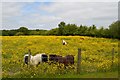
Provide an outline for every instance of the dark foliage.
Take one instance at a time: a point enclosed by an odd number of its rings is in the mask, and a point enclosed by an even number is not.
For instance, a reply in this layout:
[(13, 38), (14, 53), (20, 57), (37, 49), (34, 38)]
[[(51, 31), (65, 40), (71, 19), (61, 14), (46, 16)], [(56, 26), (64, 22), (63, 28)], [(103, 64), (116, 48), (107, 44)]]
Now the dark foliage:
[(0, 35), (5, 36), (12, 36), (27, 35), (48, 35), (63, 36), (67, 36), (72, 35), (72, 36), (76, 35), (83, 36), (100, 37), (109, 38), (113, 38), (120, 39), (120, 34), (119, 36), (120, 30), (119, 32), (120, 28), (120, 25), (119, 27), (120, 21), (115, 21), (117, 22), (113, 22), (111, 25), (110, 24), (108, 28), (104, 28), (102, 27), (98, 29), (97, 28), (95, 25), (90, 26), (86, 26), (82, 25), (78, 26), (75, 24), (66, 24), (65, 22), (61, 22), (58, 24), (58, 28), (56, 28), (49, 30), (38, 30), (40, 29), (32, 30), (27, 29), (29, 28), (23, 27), (18, 28), (20, 29), (14, 30), (0, 30), (1, 34)]

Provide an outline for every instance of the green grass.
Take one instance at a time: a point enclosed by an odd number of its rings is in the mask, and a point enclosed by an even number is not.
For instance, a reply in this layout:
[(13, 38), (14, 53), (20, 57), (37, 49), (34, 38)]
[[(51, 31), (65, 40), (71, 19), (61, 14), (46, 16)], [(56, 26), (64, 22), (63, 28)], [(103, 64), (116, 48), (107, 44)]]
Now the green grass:
[(58, 76), (56, 77), (61, 78), (118, 78), (118, 72), (116, 71), (114, 72), (103, 72), (91, 73), (77, 74), (69, 74)]
[[(71, 73), (67, 74), (58, 74), (50, 75), (52, 74), (43, 75), (39, 75), (39, 78), (118, 78), (118, 72), (116, 71), (112, 72), (102, 72), (88, 73), (83, 73), (79, 74), (75, 73), (74, 74), (72, 73), (70, 74)], [(17, 74), (19, 75), (15, 75), (15, 77), (18, 77), (22, 75)], [(34, 78), (36, 77), (32, 77), (30, 78)]]

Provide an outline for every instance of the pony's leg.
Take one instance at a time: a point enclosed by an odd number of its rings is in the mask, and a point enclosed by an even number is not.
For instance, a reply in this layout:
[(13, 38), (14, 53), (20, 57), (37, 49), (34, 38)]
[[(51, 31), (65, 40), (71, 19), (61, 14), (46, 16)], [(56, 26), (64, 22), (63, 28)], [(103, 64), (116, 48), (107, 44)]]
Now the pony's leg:
[(64, 64), (64, 69), (67, 69), (67, 65)]
[(37, 68), (38, 66), (40, 63), (40, 62), (36, 65)]
[(25, 63), (23, 63), (23, 68), (25, 65)]
[(23, 63), (23, 67), (25, 67), (26, 64), (28, 67), (28, 64)]

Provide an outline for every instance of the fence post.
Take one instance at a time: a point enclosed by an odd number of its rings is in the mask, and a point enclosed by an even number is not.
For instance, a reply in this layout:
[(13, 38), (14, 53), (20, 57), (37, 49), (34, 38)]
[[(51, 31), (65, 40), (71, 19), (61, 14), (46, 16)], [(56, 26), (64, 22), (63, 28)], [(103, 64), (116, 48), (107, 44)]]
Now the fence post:
[(78, 48), (78, 56), (77, 69), (77, 73), (80, 74), (81, 66), (81, 48)]
[(114, 56), (114, 47), (112, 50), (112, 62), (111, 66), (113, 66)]
[(29, 48), (28, 53), (28, 65), (30, 65), (30, 60), (31, 50)]

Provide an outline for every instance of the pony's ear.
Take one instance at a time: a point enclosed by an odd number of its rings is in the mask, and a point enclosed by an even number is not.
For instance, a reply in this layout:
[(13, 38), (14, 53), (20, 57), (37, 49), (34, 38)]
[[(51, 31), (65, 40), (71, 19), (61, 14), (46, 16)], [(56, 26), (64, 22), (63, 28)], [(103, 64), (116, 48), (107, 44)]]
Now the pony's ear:
[(32, 50), (28, 49), (28, 54), (32, 55), (31, 54), (31, 51)]

